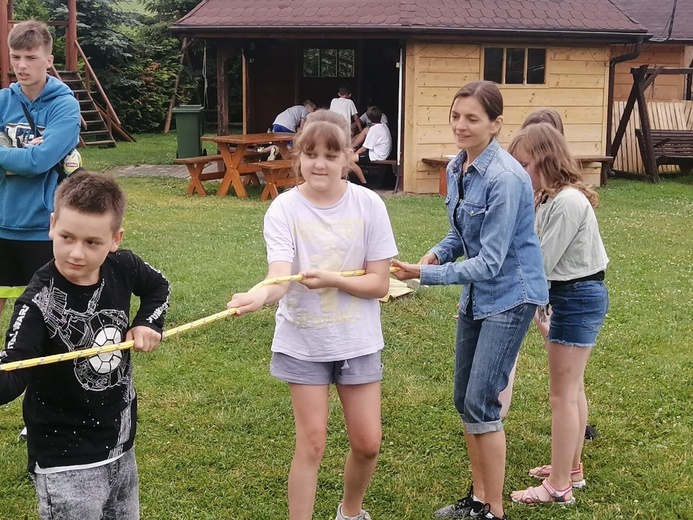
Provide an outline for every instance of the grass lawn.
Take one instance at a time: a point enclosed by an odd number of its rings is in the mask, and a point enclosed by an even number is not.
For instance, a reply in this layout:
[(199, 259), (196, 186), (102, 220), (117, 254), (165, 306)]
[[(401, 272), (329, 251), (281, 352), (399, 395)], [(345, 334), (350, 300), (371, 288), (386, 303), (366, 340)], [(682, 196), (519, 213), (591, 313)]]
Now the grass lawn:
[[(602, 436), (587, 443), (584, 456), (588, 487), (576, 493), (578, 505), (564, 509), (507, 506), (508, 516), (513, 519), (690, 519), (693, 508), (693, 420), (689, 408), (693, 394), (693, 176), (652, 184), (615, 180), (601, 190), (602, 206), (597, 210), (611, 263), (607, 276), (612, 306), (588, 367), (587, 390), (591, 403), (591, 422)], [(266, 308), (250, 316), (218, 322), (167, 340), (157, 352), (135, 356), (140, 412), (137, 448), (143, 519), (235, 519), (274, 520), (286, 517), (286, 483), (293, 447), (293, 424), (288, 389), (268, 374), (274, 308)], [(460, 425), (451, 397), (455, 306), (459, 287), (431, 287), (383, 306), (385, 380), (383, 384), (383, 443), (377, 471), (365, 502), (374, 520), (429, 519), (433, 510), (463, 496), (470, 478)], [(253, 187), (249, 199), (183, 196), (187, 180), (126, 178), (121, 181), (129, 197), (124, 245), (167, 273), (174, 291), (168, 326), (179, 325), (224, 309), (231, 294), (249, 288), (264, 277), (266, 267), (261, 228), (266, 205)], [(529, 468), (550, 461), (550, 433), (546, 357), (538, 332), (531, 330), (523, 346), (513, 406), (506, 422), (508, 453), (506, 492), (537, 483), (526, 474)], [(0, 408), (0, 519), (36, 519), (34, 490), (25, 472), (26, 445), (16, 437), (22, 425), (20, 400)], [(447, 231), (442, 200), (439, 196), (399, 196), (386, 200), (403, 259), (415, 261)], [(335, 398), (330, 420), (328, 446), (320, 474), (315, 519), (331, 519), (341, 495), (343, 463), (347, 445), (344, 424)], [(6, 312), (0, 324), (5, 331), (8, 319)]]

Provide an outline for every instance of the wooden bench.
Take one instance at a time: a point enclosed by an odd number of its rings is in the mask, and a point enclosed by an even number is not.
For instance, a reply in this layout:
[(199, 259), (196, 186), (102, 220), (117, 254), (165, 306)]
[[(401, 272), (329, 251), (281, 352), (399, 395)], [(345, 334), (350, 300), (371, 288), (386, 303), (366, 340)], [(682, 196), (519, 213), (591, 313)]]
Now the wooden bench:
[[(201, 182), (208, 180), (223, 179), (225, 172), (224, 162), (221, 155), (208, 155), (204, 156), (176, 159), (173, 162), (177, 164), (184, 164), (187, 168), (190, 176), (190, 180), (185, 193), (191, 195), (196, 192), (203, 197), (207, 195)], [(215, 163), (218, 165), (217, 171), (203, 173), (203, 170), (207, 165)]]
[[(651, 130), (652, 140), (652, 151), (657, 165), (666, 164), (681, 164), (679, 163), (693, 160), (693, 131), (685, 130)], [(641, 129), (636, 129), (636, 134), (644, 159), (648, 152), (645, 148), (644, 135)]]
[(277, 197), (279, 193), (277, 188), (292, 187), (302, 183), (304, 181), (302, 177), (296, 175), (293, 166), (293, 161), (289, 159), (282, 159), (284, 160), (264, 161), (258, 162), (257, 165), (263, 174), (265, 181), (265, 187), (261, 195), (261, 200), (266, 200), (270, 197), (273, 199)]
[[(396, 193), (398, 189), (400, 178), (399, 171), (396, 160), (392, 159), (388, 159), (386, 160), (370, 161), (370, 162), (360, 165), (366, 176), (366, 171), (369, 171), (371, 179), (367, 179), (369, 187), (377, 189), (382, 185), (384, 178), (384, 173), (381, 167), (386, 166), (391, 166), (395, 180), (394, 193)], [(369, 170), (370, 166), (375, 166), (380, 171), (374, 176)]]
[[(202, 184), (202, 181), (223, 179), (225, 173), (225, 169), (223, 157), (219, 154), (177, 159), (173, 160), (175, 164), (182, 164), (186, 166), (190, 176), (190, 180), (186, 192), (190, 196), (196, 192), (203, 197), (207, 195)], [(248, 151), (243, 155), (247, 162), (257, 162), (266, 159), (268, 154), (264, 152)], [(255, 172), (243, 173), (245, 183), (255, 183), (259, 185), (259, 180)], [(217, 171), (203, 172), (204, 168), (211, 164), (217, 164)]]

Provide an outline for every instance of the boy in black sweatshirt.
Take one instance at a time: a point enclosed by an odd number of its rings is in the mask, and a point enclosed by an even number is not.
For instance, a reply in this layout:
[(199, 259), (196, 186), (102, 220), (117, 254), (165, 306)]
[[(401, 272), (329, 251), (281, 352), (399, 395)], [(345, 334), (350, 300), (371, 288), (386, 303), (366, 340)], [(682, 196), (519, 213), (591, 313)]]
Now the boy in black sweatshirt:
[[(134, 339), (134, 351), (153, 351), (159, 344), (170, 294), (169, 280), (130, 251), (118, 249), (123, 236), (122, 221), (125, 208), (125, 196), (115, 181), (107, 177), (86, 173), (76, 173), (62, 183), (56, 193), (54, 212), (51, 216), (50, 236), (53, 240), (54, 259), (36, 272), (23, 294), (16, 302), (0, 364)], [(24, 392), (23, 413), (28, 432), (28, 469), (34, 480), (42, 519), (90, 519), (113, 518), (128, 520), (139, 518), (138, 480), (133, 445), (136, 429), (137, 401), (134, 385), (130, 350), (123, 350), (96, 356), (12, 371), (0, 371), (0, 405), (12, 401)], [(132, 293), (140, 297), (139, 310), (130, 325), (129, 312)]]

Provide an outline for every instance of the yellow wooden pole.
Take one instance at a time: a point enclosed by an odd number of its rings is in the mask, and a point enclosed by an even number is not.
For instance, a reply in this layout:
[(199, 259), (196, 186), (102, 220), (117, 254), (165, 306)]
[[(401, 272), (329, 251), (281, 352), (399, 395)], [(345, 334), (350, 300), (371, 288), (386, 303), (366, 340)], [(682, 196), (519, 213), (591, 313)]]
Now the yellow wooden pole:
[[(0, 363), (0, 371), (10, 371), (24, 368), (28, 368), (80, 358), (95, 356), (120, 350), (126, 350), (134, 347), (134, 341), (130, 340), (120, 343), (96, 347), (47, 356), (32, 358), (4, 364)], [(176, 335), (217, 321), (235, 314), (237, 309), (231, 308), (170, 329), (163, 332), (162, 340)], [(305, 277), (301, 274), (288, 276), (266, 279), (252, 287), (249, 292), (264, 286), (301, 280)], [(354, 271), (343, 271), (336, 274), (346, 277), (365, 275), (365, 270), (356, 270)], [(397, 268), (391, 267), (389, 272), (395, 272)]]

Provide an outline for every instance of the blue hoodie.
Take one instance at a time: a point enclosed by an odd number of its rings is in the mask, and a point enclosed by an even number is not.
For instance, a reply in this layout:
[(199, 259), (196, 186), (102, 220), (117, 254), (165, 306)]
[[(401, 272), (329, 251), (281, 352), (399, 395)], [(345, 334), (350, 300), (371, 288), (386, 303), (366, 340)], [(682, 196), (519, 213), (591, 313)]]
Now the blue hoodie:
[(21, 103), (25, 104), (38, 127), (43, 127), (41, 132), (44, 142), (38, 145), (19, 148), (0, 148), (0, 238), (12, 240), (33, 241), (49, 240), (48, 236), (50, 215), (53, 209), (53, 200), (58, 181), (56, 173), (50, 169), (61, 161), (78, 143), (80, 127), (80, 113), (79, 104), (69, 87), (52, 76), (47, 76), (47, 82), (43, 90), (33, 102), (28, 100), (18, 83), (12, 83), (9, 88), (0, 90), (0, 130), (7, 132), (7, 124), (27, 122)]

